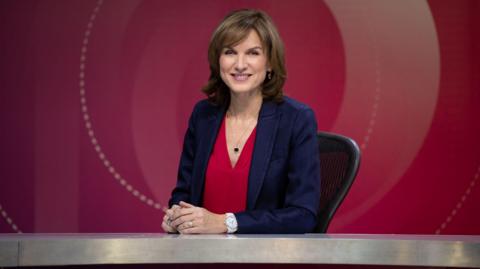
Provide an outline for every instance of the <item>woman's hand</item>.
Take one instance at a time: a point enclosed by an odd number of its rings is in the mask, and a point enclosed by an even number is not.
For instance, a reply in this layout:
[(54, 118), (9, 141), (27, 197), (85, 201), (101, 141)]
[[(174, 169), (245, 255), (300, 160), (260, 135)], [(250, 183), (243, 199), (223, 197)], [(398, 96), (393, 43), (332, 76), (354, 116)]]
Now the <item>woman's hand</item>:
[(216, 214), (209, 211), (203, 208), (194, 206), (183, 201), (179, 203), (180, 207), (173, 210), (173, 216), (171, 221), (170, 226), (175, 228), (179, 232), (182, 234), (215, 233), (227, 233), (227, 228), (225, 224), (225, 214)]
[(173, 220), (174, 213), (176, 209), (180, 208), (181, 207), (177, 205), (173, 205), (170, 209), (166, 208), (167, 207), (163, 208), (163, 210), (165, 214), (163, 219), (162, 226), (163, 230), (168, 233), (177, 233), (177, 231), (175, 227), (171, 224), (172, 218)]

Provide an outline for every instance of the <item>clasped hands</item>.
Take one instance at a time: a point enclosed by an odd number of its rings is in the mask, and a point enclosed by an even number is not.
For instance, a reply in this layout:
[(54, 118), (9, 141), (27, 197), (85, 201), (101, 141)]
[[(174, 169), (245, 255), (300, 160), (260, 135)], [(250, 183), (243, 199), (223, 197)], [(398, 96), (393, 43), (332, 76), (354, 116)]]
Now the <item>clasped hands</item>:
[(225, 224), (225, 214), (215, 214), (201, 207), (197, 207), (188, 203), (181, 201), (178, 205), (174, 205), (170, 208), (164, 208), (165, 215), (162, 223), (162, 227), (165, 232), (172, 233), (190, 234), (211, 233), (227, 233), (227, 228)]

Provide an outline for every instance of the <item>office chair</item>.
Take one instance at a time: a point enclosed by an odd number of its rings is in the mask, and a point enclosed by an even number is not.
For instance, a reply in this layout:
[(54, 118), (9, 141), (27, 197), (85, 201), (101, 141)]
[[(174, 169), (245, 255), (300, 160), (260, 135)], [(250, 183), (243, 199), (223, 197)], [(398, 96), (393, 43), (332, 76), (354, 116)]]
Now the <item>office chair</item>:
[(330, 222), (339, 206), (343, 201), (353, 182), (358, 170), (360, 162), (360, 150), (355, 141), (350, 138), (337, 134), (324, 132), (317, 133), (320, 156), (321, 178), (321, 190), (320, 205), (317, 225), (314, 231), (317, 233), (326, 233)]

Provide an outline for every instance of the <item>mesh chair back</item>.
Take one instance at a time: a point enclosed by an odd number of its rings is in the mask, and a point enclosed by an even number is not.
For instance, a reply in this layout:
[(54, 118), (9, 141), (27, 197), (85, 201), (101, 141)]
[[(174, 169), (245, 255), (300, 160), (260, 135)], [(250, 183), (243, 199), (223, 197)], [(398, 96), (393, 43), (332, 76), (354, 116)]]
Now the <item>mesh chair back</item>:
[(317, 226), (314, 232), (323, 233), (327, 231), (329, 224), (337, 209), (344, 199), (351, 186), (358, 171), (360, 160), (360, 150), (357, 144), (350, 138), (336, 134), (324, 132), (319, 132), (317, 136), (320, 155), (321, 179), (321, 192), (319, 213)]

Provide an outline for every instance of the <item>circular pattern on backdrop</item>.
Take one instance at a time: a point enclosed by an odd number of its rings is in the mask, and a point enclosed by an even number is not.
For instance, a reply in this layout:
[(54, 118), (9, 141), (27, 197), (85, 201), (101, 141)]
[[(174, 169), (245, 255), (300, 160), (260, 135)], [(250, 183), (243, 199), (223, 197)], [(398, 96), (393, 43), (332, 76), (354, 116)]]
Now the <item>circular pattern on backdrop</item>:
[[(360, 146), (363, 151), (362, 160), (363, 165), (355, 184), (332, 223), (335, 230), (351, 223), (367, 212), (397, 184), (416, 157), (431, 126), (439, 91), (439, 49), (433, 20), (427, 3), (419, 1), (393, 3), (379, 2), (346, 2), (327, 0), (325, 2), (332, 12), (338, 24), (344, 44), (347, 69), (345, 91), (342, 106), (332, 131), (360, 138)], [(405, 16), (417, 19), (405, 21)]]
[(14, 222), (12, 219), (4, 209), (0, 203), (0, 214), (6, 222), (12, 229), (14, 231), (17, 233), (22, 233), (22, 232)]
[(96, 136), (91, 122), (87, 103), (86, 92), (86, 84), (85, 75), (87, 59), (87, 55), (89, 41), (93, 28), (95, 20), (103, 3), (103, 0), (98, 0), (88, 22), (86, 31), (85, 31), (81, 50), (80, 61), (79, 83), (80, 91), (80, 99), (82, 115), (90, 141), (99, 158), (108, 171), (119, 184), (126, 190), (145, 204), (156, 209), (161, 209), (161, 205), (153, 199), (148, 197), (133, 186), (120, 174), (107, 157), (102, 148)]
[(442, 231), (446, 229), (447, 225), (451, 223), (453, 219), (458, 213), (458, 212), (463, 206), (470, 194), (472, 190), (475, 186), (480, 176), (480, 166), (479, 166), (473, 178), (469, 183), (467, 188), (463, 194), (464, 195), (461, 195), (459, 200), (456, 204), (455, 208), (454, 208), (435, 232), (435, 234), (441, 234)]

